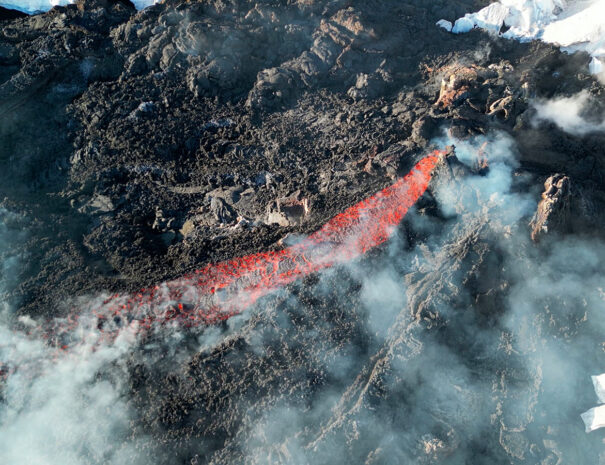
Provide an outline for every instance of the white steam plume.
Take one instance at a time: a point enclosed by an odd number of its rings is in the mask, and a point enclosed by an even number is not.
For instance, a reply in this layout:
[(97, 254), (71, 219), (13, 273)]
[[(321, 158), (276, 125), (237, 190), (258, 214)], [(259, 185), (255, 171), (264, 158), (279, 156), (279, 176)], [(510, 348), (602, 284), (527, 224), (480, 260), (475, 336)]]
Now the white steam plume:
[(546, 121), (555, 123), (561, 129), (571, 134), (578, 135), (583, 135), (594, 132), (605, 131), (605, 119), (597, 121), (587, 119), (586, 113), (591, 102), (591, 97), (588, 92), (584, 91), (569, 97), (560, 97), (549, 100), (538, 100), (532, 103), (537, 113), (536, 115), (537, 121)]

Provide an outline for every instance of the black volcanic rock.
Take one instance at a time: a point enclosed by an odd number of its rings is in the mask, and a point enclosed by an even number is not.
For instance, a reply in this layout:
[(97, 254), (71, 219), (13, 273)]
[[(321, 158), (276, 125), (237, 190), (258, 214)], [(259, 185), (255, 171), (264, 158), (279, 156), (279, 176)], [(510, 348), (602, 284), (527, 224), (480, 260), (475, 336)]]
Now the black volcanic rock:
[(553, 231), (565, 232), (571, 223), (571, 204), (570, 206), (571, 190), (570, 181), (567, 176), (560, 174), (555, 174), (547, 179), (544, 184), (545, 189), (535, 214), (530, 224), (532, 231), (531, 237), (535, 242), (543, 235)]
[[(604, 134), (575, 136), (546, 124), (534, 125), (530, 98), (569, 95), (583, 89), (602, 98), (604, 87), (587, 74), (588, 56), (565, 54), (549, 44), (505, 41), (479, 31), (455, 36), (434, 25), (441, 18), (452, 20), (491, 2), (480, 0), (287, 1), (207, 0), (168, 0), (137, 12), (129, 1), (87, 0), (0, 23), (0, 206), (22, 214), (26, 239), (16, 246), (26, 259), (9, 294), (19, 314), (45, 318), (70, 312), (69, 299), (101, 292), (129, 292), (175, 278), (211, 263), (255, 252), (280, 249), (284, 240), (315, 231), (330, 218), (408, 172), (443, 133), (462, 140), (496, 131), (507, 134), (519, 148), (513, 188), (532, 194), (538, 203), (545, 178), (556, 191), (545, 193), (534, 222), (534, 236), (554, 221), (561, 231), (603, 231)], [(582, 329), (581, 302), (552, 293), (569, 313), (569, 325), (550, 325), (550, 305), (524, 328), (532, 346), (516, 350), (501, 315), (508, 290), (520, 284), (504, 257), (513, 249), (522, 257), (549, 253), (528, 241), (530, 230), (502, 233), (486, 214), (466, 215), (440, 209), (437, 183), (461, 184), (460, 195), (480, 196), (464, 186), (465, 178), (489, 173), (489, 160), (471, 169), (456, 159), (454, 148), (435, 170), (434, 183), (416, 207), (420, 219), (404, 225), (402, 254), (427, 239), (422, 249), (433, 269), (398, 269), (395, 279), (405, 285), (406, 297), (386, 336), (367, 326), (359, 275), (341, 268), (321, 282), (314, 276), (290, 286), (291, 300), (272, 296), (240, 327), (217, 326), (223, 341), (203, 350), (193, 334), (181, 344), (191, 351), (186, 361), (166, 362), (161, 339), (129, 355), (129, 402), (136, 414), (130, 434), (145, 439), (142, 448), (161, 464), (308, 463), (555, 463), (556, 441), (565, 441), (565, 431), (553, 429), (540, 420), (542, 366), (525, 371), (518, 359), (541, 345), (548, 330), (561, 337)], [(460, 356), (467, 377), (485, 389), (479, 391), (460, 381), (433, 347), (444, 347)], [(268, 439), (256, 431), (276, 408), (287, 426)], [(516, 388), (529, 383), (528, 416), (516, 412)], [(387, 250), (379, 250), (367, 257), (368, 274), (379, 274)], [(473, 330), (493, 337), (499, 350), (482, 352), (486, 341), (474, 338)], [(444, 386), (424, 376), (423, 366), (433, 365)], [(452, 396), (462, 402), (458, 417), (444, 407)], [(152, 350), (159, 360), (156, 365), (140, 361)], [(410, 379), (392, 374), (405, 364)], [(288, 421), (289, 408), (306, 413)], [(406, 415), (424, 420), (409, 426)], [(439, 236), (440, 251), (427, 238)], [(530, 268), (521, 258), (514, 266)]]
[(0, 21), (5, 20), (10, 20), (27, 16), (26, 14), (20, 11), (11, 9), (3, 8), (5, 7), (0, 7)]

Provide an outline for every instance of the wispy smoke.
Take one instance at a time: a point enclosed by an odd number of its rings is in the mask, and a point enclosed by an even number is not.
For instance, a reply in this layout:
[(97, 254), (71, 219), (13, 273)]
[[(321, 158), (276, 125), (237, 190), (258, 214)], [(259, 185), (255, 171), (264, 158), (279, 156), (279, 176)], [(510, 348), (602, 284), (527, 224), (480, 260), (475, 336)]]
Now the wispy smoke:
[(16, 318), (4, 294), (13, 284), (10, 279), (18, 271), (19, 257), (11, 253), (11, 246), (20, 235), (8, 227), (18, 216), (5, 210), (0, 210), (0, 253), (1, 261), (0, 293), (0, 464), (59, 464), (72, 465), (106, 463), (115, 464), (150, 463), (138, 460), (141, 454), (134, 449), (136, 442), (127, 439), (131, 415), (123, 389), (127, 379), (123, 358), (133, 342), (133, 335), (124, 332), (110, 345), (94, 345), (94, 334), (86, 335), (89, 343), (79, 346), (77, 352), (67, 355), (48, 345), (43, 338), (27, 334), (35, 330), (36, 322), (29, 317)]
[(560, 97), (549, 100), (539, 100), (533, 103), (537, 113), (537, 120), (555, 123), (558, 127), (565, 131), (575, 135), (584, 135), (592, 132), (605, 131), (605, 119), (600, 115), (590, 115), (591, 96), (586, 90), (569, 97)]
[[(538, 246), (530, 240), (527, 225), (536, 206), (536, 198), (520, 189), (517, 180), (525, 178), (517, 163), (515, 145), (506, 135), (497, 134), (459, 142), (446, 136), (434, 142), (441, 146), (454, 143), (459, 161), (438, 167), (428, 200), (406, 217), (405, 226), (378, 252), (317, 274), (314, 283), (296, 284), (256, 303), (256, 308), (227, 322), (228, 329), (213, 327), (199, 333), (196, 347), (183, 349), (184, 333), (170, 326), (149, 350), (138, 350), (137, 333), (127, 326), (114, 340), (103, 342), (82, 322), (78, 333), (86, 343), (75, 345), (75, 353), (59, 353), (31, 333), (31, 320), (16, 323), (5, 309), (0, 327), (0, 358), (13, 370), (4, 382), (0, 418), (0, 462), (5, 463), (110, 463), (174, 463), (139, 447), (145, 437), (131, 435), (131, 427), (141, 413), (132, 409), (126, 387), (129, 377), (126, 360), (132, 356), (155, 371), (177, 370), (196, 352), (210, 354), (219, 345), (225, 373), (241, 364), (275, 364), (274, 374), (287, 389), (274, 397), (269, 386), (229, 398), (234, 419), (243, 414), (245, 420), (231, 432), (225, 447), (215, 450), (187, 450), (172, 451), (186, 463), (225, 463), (235, 456), (238, 463), (411, 463), (428, 464), (557, 463), (598, 463), (602, 447), (597, 433), (586, 435), (579, 415), (595, 403), (590, 376), (605, 371), (602, 360), (605, 265), (602, 244), (594, 240), (548, 236)], [(246, 344), (225, 345), (230, 337), (242, 337)], [(486, 157), (489, 170), (476, 168)], [(292, 368), (280, 364), (286, 360), (297, 360)], [(217, 360), (208, 356), (209, 370)]]
[(124, 335), (111, 346), (104, 346), (94, 351), (89, 347), (82, 347), (80, 352), (67, 357), (46, 345), (43, 340), (31, 339), (10, 329), (4, 314), (4, 320), (0, 327), (2, 342), (0, 357), (11, 372), (3, 387), (4, 401), (0, 409), (0, 458), (3, 463), (61, 463), (71, 465), (86, 463), (133, 463), (134, 444), (127, 440), (130, 416), (129, 409), (123, 396), (123, 387), (126, 380), (125, 373), (119, 362), (131, 343)]
[[(430, 231), (433, 235), (414, 248), (402, 237), (395, 239), (378, 259), (348, 264), (346, 273), (360, 284), (358, 300), (364, 310), (364, 330), (372, 348), (368, 357), (354, 351), (337, 359), (341, 369), (330, 365), (334, 385), (347, 386), (343, 395), (328, 388), (309, 404), (283, 403), (262, 415), (240, 442), (250, 463), (263, 463), (264, 457), (271, 457), (270, 463), (354, 462), (361, 463), (522, 463), (526, 460), (568, 463), (597, 463), (600, 451), (599, 440), (586, 435), (579, 415), (594, 402), (590, 375), (604, 370), (599, 364), (602, 354), (604, 294), (602, 284), (605, 271), (602, 258), (590, 252), (603, 245), (592, 241), (551, 238), (547, 245), (532, 244), (527, 226), (537, 200), (517, 189), (518, 169), (513, 141), (502, 134), (465, 141), (441, 138), (438, 144), (455, 143), (457, 156), (467, 167), (465, 176), (438, 179), (432, 190), (447, 221), (434, 223), (419, 215), (409, 219), (409, 226), (419, 232)], [(334, 295), (341, 282), (325, 272), (315, 292)], [(470, 172), (481, 152), (489, 159), (489, 173), (481, 176)]]

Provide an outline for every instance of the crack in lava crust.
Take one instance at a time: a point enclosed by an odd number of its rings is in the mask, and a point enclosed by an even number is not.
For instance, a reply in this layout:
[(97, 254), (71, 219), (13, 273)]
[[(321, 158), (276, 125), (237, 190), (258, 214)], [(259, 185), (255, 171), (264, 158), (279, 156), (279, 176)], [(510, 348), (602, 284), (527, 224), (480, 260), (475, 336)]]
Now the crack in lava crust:
[[(134, 295), (114, 295), (92, 310), (93, 319), (85, 325), (101, 333), (101, 339), (113, 340), (121, 328), (136, 326), (137, 332), (149, 331), (156, 327), (171, 324), (186, 327), (215, 324), (239, 313), (261, 297), (306, 275), (358, 257), (387, 240), (410, 208), (426, 190), (440, 155), (446, 152), (435, 151), (418, 162), (408, 174), (383, 190), (338, 214), (317, 231), (298, 243), (282, 250), (258, 253), (207, 266), (179, 279), (143, 290)], [(45, 331), (52, 343), (63, 349), (67, 349), (78, 342), (74, 331), (83, 323), (83, 317), (75, 314), (63, 320), (55, 320), (52, 327)]]

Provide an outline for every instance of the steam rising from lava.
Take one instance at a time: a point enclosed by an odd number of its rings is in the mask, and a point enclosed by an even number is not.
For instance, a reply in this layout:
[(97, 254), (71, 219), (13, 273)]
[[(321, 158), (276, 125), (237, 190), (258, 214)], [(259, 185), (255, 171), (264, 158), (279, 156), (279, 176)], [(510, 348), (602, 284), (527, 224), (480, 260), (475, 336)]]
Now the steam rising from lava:
[[(80, 308), (94, 308), (97, 315), (85, 311), (77, 321), (55, 323), (54, 337), (64, 338), (69, 350), (57, 357), (57, 350), (35, 334), (35, 322), (21, 319), (28, 331), (11, 331), (11, 321), (0, 320), (0, 358), (13, 364), (2, 386), (0, 409), (0, 463), (112, 463), (190, 463), (198, 453), (205, 463), (220, 463), (210, 457), (231, 447), (243, 451), (249, 463), (265, 463), (270, 453), (283, 454), (285, 463), (358, 463), (373, 455), (380, 463), (524, 463), (528, 457), (540, 462), (597, 463), (602, 446), (598, 433), (585, 436), (579, 414), (595, 404), (589, 375), (602, 372), (602, 352), (595, 341), (602, 341), (604, 301), (602, 286), (605, 259), (602, 244), (571, 239), (546, 245), (532, 243), (524, 227), (535, 208), (535, 198), (513, 188), (522, 175), (516, 168), (514, 143), (506, 137), (498, 136), (465, 143), (443, 138), (439, 144), (456, 143), (456, 155), (467, 170), (439, 171), (430, 188), (442, 215), (408, 215), (412, 229), (424, 240), (404, 246), (392, 239), (384, 253), (329, 270), (329, 266), (344, 263), (386, 240), (393, 228), (426, 187), (438, 154), (433, 154), (403, 180), (341, 214), (305, 240), (281, 251), (259, 254), (214, 265), (134, 297), (118, 296)], [(144, 365), (154, 372), (152, 391), (160, 384), (166, 371), (200, 399), (207, 399), (203, 381), (235, 378), (233, 390), (218, 394), (229, 400), (228, 415), (235, 420), (245, 410), (245, 421), (234, 427), (233, 440), (218, 451), (206, 445), (203, 431), (189, 443), (171, 447), (140, 426), (138, 414), (153, 415), (154, 410), (130, 401), (131, 363)], [(314, 286), (292, 286), (290, 295), (276, 306), (268, 302), (262, 319), (248, 322), (244, 331), (230, 332), (206, 324), (230, 317), (261, 296), (315, 270), (321, 270)], [(249, 373), (269, 373), (278, 385), (286, 384), (290, 394), (280, 397), (269, 387), (240, 379), (242, 363), (269, 368)], [(191, 415), (204, 420), (222, 415), (223, 405), (208, 411), (205, 404)], [(482, 152), (488, 157), (489, 171), (476, 176), (471, 169)], [(204, 329), (195, 348), (183, 327), (200, 324)], [(301, 364), (285, 365), (275, 351), (296, 352)], [(314, 372), (328, 377), (309, 388)], [(161, 328), (157, 338), (139, 337)], [(437, 320), (428, 319), (428, 311), (440, 313)], [(340, 333), (358, 327), (349, 339)], [(489, 325), (478, 313), (489, 312)], [(238, 316), (225, 325), (238, 326)], [(0, 244), (5, 243), (0, 222)], [(241, 343), (230, 345), (231, 335)]]
[[(354, 259), (386, 241), (410, 208), (427, 189), (434, 168), (442, 152), (436, 151), (417, 163), (409, 173), (392, 185), (346, 210), (329, 221), (319, 230), (300, 242), (283, 250), (258, 253), (207, 266), (183, 278), (144, 290), (133, 296), (114, 296), (92, 311), (97, 320), (88, 322), (88, 326), (96, 325), (100, 331), (110, 338), (126, 325), (135, 325), (142, 330), (151, 330), (154, 326), (174, 323), (187, 327), (217, 323), (239, 313), (262, 296), (299, 278), (340, 263)], [(76, 314), (63, 321), (56, 321), (51, 333), (55, 343), (65, 349), (71, 345), (75, 330), (82, 323)]]
[[(23, 330), (13, 331), (8, 309), (0, 312), (0, 386), (0, 432), (0, 463), (50, 463), (81, 464), (84, 457), (88, 463), (154, 463), (157, 451), (141, 450), (139, 444), (145, 437), (129, 437), (128, 426), (133, 414), (123, 395), (128, 374), (128, 353), (135, 347), (140, 336), (155, 328), (170, 326), (178, 328), (215, 323), (238, 313), (262, 296), (303, 276), (355, 258), (386, 241), (408, 210), (426, 190), (440, 152), (436, 152), (421, 160), (408, 175), (375, 195), (344, 211), (300, 243), (279, 251), (256, 254), (205, 267), (181, 279), (145, 290), (134, 296), (114, 296), (103, 301), (92, 302), (92, 310), (52, 321), (50, 328), (27, 317), (18, 318)], [(178, 360), (181, 334), (177, 332), (163, 332), (162, 338), (170, 347), (172, 363)], [(55, 344), (66, 351), (57, 351)], [(109, 416), (98, 413), (111, 412)]]

